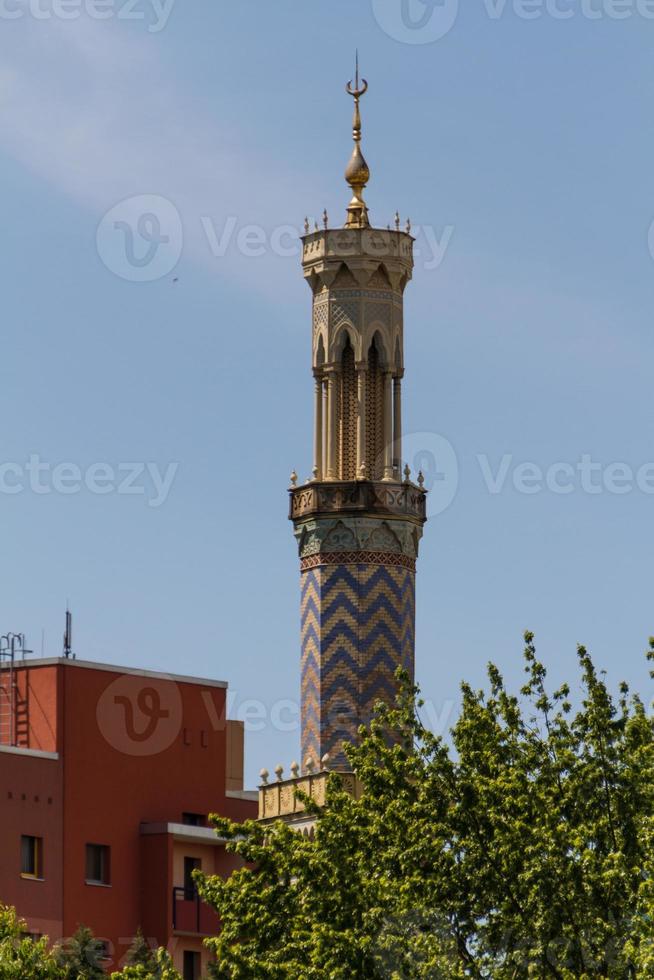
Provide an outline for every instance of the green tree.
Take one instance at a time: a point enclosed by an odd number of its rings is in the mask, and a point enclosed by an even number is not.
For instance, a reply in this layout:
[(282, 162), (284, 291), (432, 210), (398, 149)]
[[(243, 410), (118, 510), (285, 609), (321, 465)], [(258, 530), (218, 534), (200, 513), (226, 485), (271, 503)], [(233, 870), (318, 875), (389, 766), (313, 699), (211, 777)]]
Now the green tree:
[[(18, 917), (15, 909), (0, 904), (0, 980), (93, 980), (107, 976), (102, 967), (106, 960), (103, 943), (96, 939), (87, 927), (80, 926), (74, 936), (62, 946), (50, 949), (48, 936), (35, 940), (28, 933), (26, 923)], [(174, 968), (168, 951), (163, 948), (154, 950), (150, 948), (139, 929), (128, 955), (128, 964), (123, 971), (110, 974), (113, 980), (183, 980)]]
[(142, 931), (139, 927), (126, 957), (126, 964), (129, 966), (142, 966), (147, 969), (153, 970), (156, 965), (156, 950), (152, 948), (143, 935)]
[(216, 955), (216, 976), (225, 980), (360, 980), (419, 978), (513, 980), (532, 977), (571, 980), (654, 978), (654, 721), (640, 699), (623, 687), (615, 700), (583, 647), (578, 651), (582, 697), (578, 708), (572, 709), (568, 685), (548, 694), (545, 669), (537, 658), (531, 634), (526, 634), (525, 685), (517, 695), (509, 692), (497, 668), (488, 666), (488, 691), (476, 691), (464, 683), (460, 716), (453, 729), (451, 746), (429, 732), (421, 721), (418, 694), (406, 684), (395, 707), (378, 706), (375, 719), (347, 755), (364, 789), (358, 802), (342, 790), (338, 776), (332, 774), (313, 840), (278, 822), (265, 828), (253, 820), (242, 826), (214, 816), (215, 827), (247, 864), (227, 878), (200, 877), (200, 892), (222, 918), (221, 934), (208, 942)]
[(61, 972), (49, 948), (47, 936), (36, 941), (28, 935), (26, 923), (18, 917), (13, 908), (0, 905), (0, 979), (5, 980), (60, 980)]
[(104, 968), (107, 961), (105, 946), (103, 942), (95, 937), (92, 931), (86, 925), (79, 925), (74, 935), (55, 950), (55, 957), (60, 967), (63, 980), (105, 980), (106, 976)]
[(160, 948), (152, 952), (148, 962), (144, 962), (142, 958), (137, 962), (130, 963), (122, 971), (111, 973), (111, 980), (183, 980), (173, 966), (171, 958), (167, 950)]

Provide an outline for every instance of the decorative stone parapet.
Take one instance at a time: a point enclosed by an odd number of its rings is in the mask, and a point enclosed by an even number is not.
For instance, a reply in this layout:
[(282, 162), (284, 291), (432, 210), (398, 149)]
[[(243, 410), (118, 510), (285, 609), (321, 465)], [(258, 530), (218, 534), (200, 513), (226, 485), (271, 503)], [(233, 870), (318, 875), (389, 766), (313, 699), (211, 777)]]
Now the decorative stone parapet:
[[(262, 784), (259, 788), (259, 820), (264, 822), (279, 819), (292, 823), (296, 820), (306, 819), (305, 806), (303, 801), (297, 798), (296, 791), (300, 791), (306, 794), (320, 806), (325, 804), (327, 779), (331, 772), (325, 770), (318, 772)], [(338, 775), (345, 790), (357, 800), (361, 795), (361, 785), (353, 773), (339, 772)]]
[(290, 489), (290, 519), (296, 521), (316, 515), (339, 514), (361, 514), (411, 518), (422, 525), (426, 520), (426, 491), (412, 483), (407, 483), (358, 480), (344, 481), (314, 482)]
[(344, 260), (356, 272), (361, 271), (361, 285), (365, 284), (367, 272), (372, 273), (382, 261), (387, 268), (392, 285), (397, 289), (401, 279), (410, 278), (413, 265), (413, 238), (409, 233), (377, 228), (349, 229), (342, 228), (316, 231), (304, 236), (302, 262), (307, 279), (317, 275), (323, 277), (332, 266), (338, 267)]

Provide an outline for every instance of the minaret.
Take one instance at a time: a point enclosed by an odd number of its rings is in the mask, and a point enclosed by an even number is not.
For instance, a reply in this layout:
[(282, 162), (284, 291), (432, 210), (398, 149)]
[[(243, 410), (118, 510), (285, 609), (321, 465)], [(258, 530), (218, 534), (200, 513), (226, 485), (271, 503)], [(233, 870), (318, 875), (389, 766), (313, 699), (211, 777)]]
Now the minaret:
[(414, 482), (402, 459), (403, 294), (413, 270), (413, 242), (408, 221), (404, 231), (396, 214), (394, 230), (371, 228), (363, 192), (371, 175), (361, 150), (360, 100), (369, 86), (359, 78), (358, 64), (354, 83), (346, 86), (354, 100), (353, 153), (344, 175), (352, 191), (344, 228), (329, 228), (325, 213), (323, 230), (304, 228), (302, 266), (312, 294), (312, 367), (315, 384), (313, 480), (290, 489), (290, 514), (298, 544), (301, 567), (301, 675), (302, 771), (318, 769), (327, 755), (330, 769), (348, 769), (341, 742), (355, 740), (359, 725), (369, 722), (376, 700), (393, 701), (396, 691), (395, 671), (401, 665), (414, 675), (415, 566), (426, 513), (426, 492)]

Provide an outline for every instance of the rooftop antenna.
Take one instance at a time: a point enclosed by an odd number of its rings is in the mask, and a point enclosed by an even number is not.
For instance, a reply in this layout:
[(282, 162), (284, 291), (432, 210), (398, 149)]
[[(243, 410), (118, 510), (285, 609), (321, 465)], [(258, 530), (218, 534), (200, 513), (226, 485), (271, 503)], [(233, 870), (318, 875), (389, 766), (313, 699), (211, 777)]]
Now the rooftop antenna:
[(72, 657), (74, 660), (74, 656), (72, 653), (72, 615), (67, 605), (65, 617), (65, 630), (63, 640), (63, 656), (68, 659)]

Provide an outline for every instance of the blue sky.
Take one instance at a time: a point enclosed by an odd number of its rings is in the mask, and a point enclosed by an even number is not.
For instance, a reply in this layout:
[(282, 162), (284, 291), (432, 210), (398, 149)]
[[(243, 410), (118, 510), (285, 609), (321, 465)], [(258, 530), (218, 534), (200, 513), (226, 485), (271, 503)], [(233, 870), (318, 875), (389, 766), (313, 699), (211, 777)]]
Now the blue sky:
[[(444, 474), (454, 499), (426, 527), (418, 573), (417, 674), (438, 725), (451, 720), (461, 678), (480, 684), (489, 658), (516, 684), (521, 676), (521, 631), (532, 628), (555, 681), (574, 672), (576, 642), (585, 642), (614, 682), (624, 676), (648, 698), (653, 693), (642, 654), (653, 630), (651, 536), (654, 496), (638, 487), (635, 474), (654, 459), (652, 394), (654, 266), (647, 239), (654, 214), (654, 22), (646, 0), (559, 0), (520, 6), (517, 1), (430, 5), (396, 0), (196, 4), (158, 7), (109, 2), (100, 21), (90, 0), (62, 9), (3, 1), (0, 18), (0, 175), (3, 223), (0, 400), (4, 484), (16, 483), (31, 456), (48, 465), (46, 488), (1, 494), (0, 632), (24, 630), (37, 650), (59, 654), (66, 598), (72, 603), (79, 657), (227, 679), (234, 691), (233, 714), (252, 699), (263, 704), (267, 722), (250, 725), (247, 744), (248, 777), (297, 755), (298, 735), (269, 720), (299, 694), (299, 571), (285, 500), (290, 470), (307, 478), (311, 465), (310, 299), (289, 232), (326, 209), (339, 224), (348, 198), (342, 175), (350, 150), (351, 104), (344, 91), (357, 45), (370, 89), (363, 102), (364, 149), (373, 174), (367, 195), (373, 221), (385, 226), (397, 208), (422, 229), (414, 279), (406, 294), (405, 427), (412, 456), (451, 445), (458, 465)], [(103, 236), (108, 211), (129, 223), (142, 196), (167, 200), (179, 221), (167, 246), (173, 265), (152, 281), (137, 281)], [(55, 465), (118, 467), (146, 462), (175, 476), (162, 505), (143, 474), (142, 493), (92, 492), (59, 493), (48, 483)], [(573, 466), (572, 492), (554, 493), (545, 479), (555, 463)], [(600, 493), (586, 492), (576, 466), (590, 456)], [(541, 492), (522, 493), (526, 462), (543, 473)], [(609, 492), (630, 481), (614, 464), (632, 468), (631, 492)], [(495, 494), (487, 484), (503, 465), (506, 478)], [(429, 242), (448, 245), (435, 263)]]

